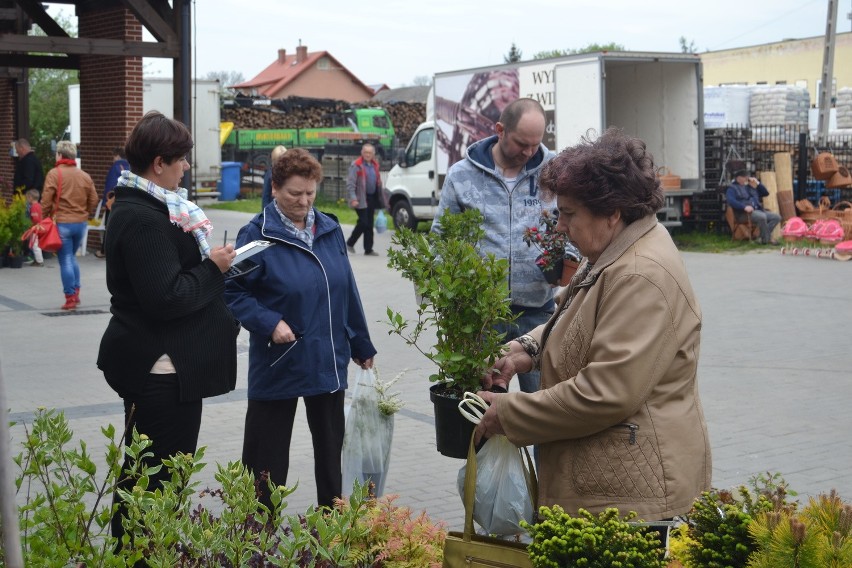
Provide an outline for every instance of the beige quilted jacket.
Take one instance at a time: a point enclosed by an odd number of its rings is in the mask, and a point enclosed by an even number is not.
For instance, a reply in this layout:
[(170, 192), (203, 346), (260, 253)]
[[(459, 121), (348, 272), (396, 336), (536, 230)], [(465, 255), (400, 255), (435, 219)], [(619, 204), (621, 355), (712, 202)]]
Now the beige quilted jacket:
[[(498, 417), (510, 440), (517, 445), (539, 444), (539, 505), (559, 504), (571, 514), (581, 507), (594, 512), (616, 506), (623, 514), (634, 510), (646, 521), (663, 519), (686, 513), (699, 493), (710, 488), (711, 472), (710, 446), (696, 381), (702, 316), (681, 258), (666, 229), (650, 215), (627, 226), (606, 249), (596, 265), (581, 282), (575, 281), (557, 297), (558, 306), (551, 321), (530, 333), (544, 345), (541, 363), (541, 390), (535, 394), (513, 393), (497, 398)], [(568, 307), (564, 307), (570, 291), (575, 294)]]

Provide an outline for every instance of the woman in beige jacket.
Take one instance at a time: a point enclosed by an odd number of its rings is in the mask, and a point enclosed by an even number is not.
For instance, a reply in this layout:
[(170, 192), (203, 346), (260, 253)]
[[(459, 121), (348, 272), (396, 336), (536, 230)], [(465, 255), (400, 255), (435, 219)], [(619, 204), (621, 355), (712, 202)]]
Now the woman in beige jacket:
[(97, 206), (98, 198), (92, 179), (88, 174), (77, 167), (76, 160), (77, 150), (73, 143), (68, 140), (57, 143), (55, 167), (49, 171), (45, 179), (41, 202), (44, 218), (54, 216), (58, 231), (62, 240), (62, 247), (57, 253), (65, 300), (62, 310), (74, 310), (80, 302), (80, 270), (74, 253), (81, 247), (86, 245), (82, 241), (90, 215)]
[(593, 512), (616, 506), (622, 514), (635, 510), (643, 521), (668, 520), (689, 510), (694, 499), (710, 487), (711, 463), (709, 440), (697, 389), (701, 312), (681, 258), (666, 229), (655, 218), (665, 199), (651, 157), (642, 141), (611, 128), (595, 141), (587, 139), (565, 150), (545, 166), (540, 179), (542, 189), (556, 195), (559, 215), (558, 230), (567, 234), (586, 259), (570, 283), (557, 297), (557, 308), (549, 322), (507, 345), (507, 354), (496, 363), (495, 376), (484, 379), (486, 389), (493, 382), (506, 387), (514, 374), (540, 368), (542, 385), (537, 393), (479, 394), (492, 403), (477, 429), (477, 437), (504, 434), (516, 445), (539, 445), (539, 505), (559, 505), (574, 515), (580, 507)]

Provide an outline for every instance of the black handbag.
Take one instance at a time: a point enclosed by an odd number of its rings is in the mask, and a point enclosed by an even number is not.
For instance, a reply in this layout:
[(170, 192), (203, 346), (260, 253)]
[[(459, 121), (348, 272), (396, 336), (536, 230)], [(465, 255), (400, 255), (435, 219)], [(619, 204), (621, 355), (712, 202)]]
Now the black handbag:
[[(473, 528), (473, 512), (476, 483), (476, 453), (472, 436), (470, 442), (465, 476), (464, 493), (465, 520), (463, 532), (450, 531), (445, 542), (443, 564), (443, 568), (474, 568), (478, 567), (513, 568), (533, 568), (525, 544), (498, 539), (486, 536), (476, 535)], [(533, 505), (537, 504), (537, 479), (529, 452), (523, 447), (529, 474), (527, 481)]]

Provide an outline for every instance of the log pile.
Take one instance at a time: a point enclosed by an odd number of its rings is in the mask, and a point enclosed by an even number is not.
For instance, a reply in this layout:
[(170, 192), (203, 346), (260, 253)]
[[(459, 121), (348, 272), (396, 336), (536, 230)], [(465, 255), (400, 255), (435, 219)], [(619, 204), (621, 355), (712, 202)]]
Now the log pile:
[(339, 110), (319, 107), (307, 107), (295, 108), (289, 111), (283, 111), (275, 108), (253, 107), (246, 107), (224, 108), (222, 112), (222, 120), (233, 122), (235, 129), (245, 129), (250, 130), (254, 129), (325, 128), (334, 126), (330, 115), (339, 113), (348, 108), (347, 103), (341, 102)]
[(419, 103), (398, 102), (396, 103), (389, 103), (384, 105), (385, 110), (390, 115), (400, 146), (405, 146), (410, 140), (419, 124), (425, 120), (425, 104)]
[[(335, 115), (339, 115), (350, 108), (350, 104), (343, 101), (324, 102), (320, 105), (302, 104), (291, 104), (271, 105), (267, 107), (252, 107), (236, 106), (222, 108), (222, 121), (234, 122), (234, 129), (241, 130), (307, 128), (326, 128), (343, 125), (339, 120), (336, 125), (332, 118)], [(395, 102), (385, 104), (383, 107), (389, 115), (394, 126), (399, 146), (406, 145), (419, 124), (425, 120), (425, 104), (421, 103)], [(375, 106), (366, 104), (361, 107)]]

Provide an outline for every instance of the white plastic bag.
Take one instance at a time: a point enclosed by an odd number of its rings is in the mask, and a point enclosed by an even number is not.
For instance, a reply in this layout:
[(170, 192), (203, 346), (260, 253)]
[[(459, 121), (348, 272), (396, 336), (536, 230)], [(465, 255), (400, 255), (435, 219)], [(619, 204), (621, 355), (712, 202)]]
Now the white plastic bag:
[(376, 231), (381, 234), (385, 232), (388, 227), (388, 223), (387, 218), (383, 210), (379, 209), (376, 219), (375, 224)]
[[(532, 522), (533, 508), (528, 481), (528, 473), (519, 449), (503, 435), (495, 435), (488, 439), (476, 455), (476, 485), (473, 515), (474, 520), (487, 534), (504, 535), (511, 535), (526, 532), (520, 525), (521, 520)], [(463, 500), (466, 465), (459, 470), (458, 479), (458, 491)]]
[(373, 370), (358, 369), (351, 404), (347, 410), (342, 455), (342, 491), (347, 494), (351, 492), (354, 480), (358, 480), (362, 485), (370, 481), (375, 485), (375, 495), (379, 497), (383, 494), (389, 463), (394, 424), (394, 415), (386, 416), (379, 411), (379, 394), (375, 387), (375, 375)]

